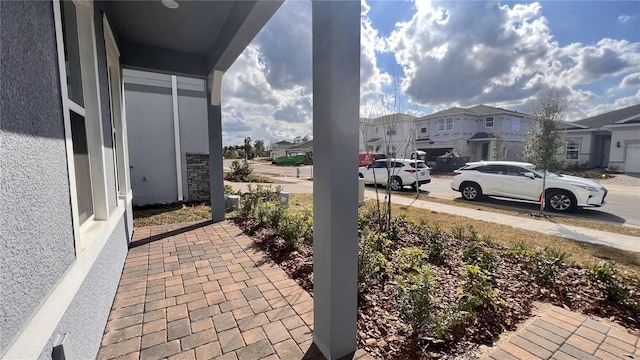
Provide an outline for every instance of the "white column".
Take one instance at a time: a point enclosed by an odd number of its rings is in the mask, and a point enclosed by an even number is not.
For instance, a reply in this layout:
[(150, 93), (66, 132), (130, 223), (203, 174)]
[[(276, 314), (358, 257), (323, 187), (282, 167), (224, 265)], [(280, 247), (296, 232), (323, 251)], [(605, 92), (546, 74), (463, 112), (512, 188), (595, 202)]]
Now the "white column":
[(182, 175), (181, 155), (180, 132), (180, 127), (178, 101), (178, 95), (177, 78), (176, 74), (171, 76), (172, 84), (172, 101), (173, 113), (174, 135), (175, 160), (176, 166), (177, 185), (178, 201), (183, 201)]
[(209, 148), (210, 182), (210, 189), (211, 193), (210, 197), (213, 222), (223, 221), (225, 217), (224, 185), (223, 172), (222, 139), (221, 112), (221, 103), (220, 99), (221, 87), (221, 83), (223, 72), (215, 70), (208, 76), (207, 87), (207, 101)]
[(356, 349), (357, 293), (357, 270), (358, 142), (360, 67), (360, 1), (313, 1), (313, 85), (314, 175), (314, 342), (327, 359), (336, 359), (351, 355)]

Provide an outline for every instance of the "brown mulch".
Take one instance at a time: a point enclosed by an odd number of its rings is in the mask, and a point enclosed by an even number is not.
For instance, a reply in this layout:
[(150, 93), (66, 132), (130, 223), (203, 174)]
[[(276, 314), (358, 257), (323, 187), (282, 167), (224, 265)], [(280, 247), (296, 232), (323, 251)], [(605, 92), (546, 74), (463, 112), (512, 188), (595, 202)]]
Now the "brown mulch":
[[(364, 286), (359, 296), (357, 334), (358, 346), (377, 358), (391, 359), (456, 358), (473, 358), (473, 352), (482, 344), (491, 344), (505, 331), (514, 330), (519, 323), (530, 317), (533, 301), (543, 301), (587, 314), (594, 314), (619, 323), (629, 328), (640, 330), (640, 308), (607, 301), (599, 291), (590, 286), (585, 269), (564, 263), (557, 268), (557, 276), (548, 284), (533, 280), (530, 272), (517, 259), (504, 256), (505, 247), (489, 243), (485, 247), (498, 258), (496, 266), (490, 276), (493, 287), (498, 290), (502, 301), (496, 309), (489, 308), (478, 311), (476, 316), (465, 321), (461, 325), (449, 327), (440, 338), (432, 331), (423, 332), (417, 337), (412, 336), (410, 327), (401, 320), (396, 304), (395, 282), (390, 278), (376, 285)], [(265, 252), (299, 284), (312, 295), (313, 287), (312, 245), (300, 244), (296, 251), (289, 251), (273, 229), (260, 228), (252, 219), (236, 219), (236, 224), (253, 239), (256, 245)], [(456, 238), (445, 232), (440, 238), (446, 245), (447, 257), (443, 264), (431, 264), (436, 284), (435, 291), (438, 311), (442, 314), (451, 314), (456, 308), (459, 297), (458, 290), (463, 280), (460, 270), (464, 265), (462, 251), (470, 240)], [(391, 243), (391, 253), (406, 247), (427, 247), (429, 237), (424, 235), (427, 228), (400, 220), (397, 223), (398, 235)], [(631, 294), (630, 301), (640, 305), (640, 275), (621, 285)]]

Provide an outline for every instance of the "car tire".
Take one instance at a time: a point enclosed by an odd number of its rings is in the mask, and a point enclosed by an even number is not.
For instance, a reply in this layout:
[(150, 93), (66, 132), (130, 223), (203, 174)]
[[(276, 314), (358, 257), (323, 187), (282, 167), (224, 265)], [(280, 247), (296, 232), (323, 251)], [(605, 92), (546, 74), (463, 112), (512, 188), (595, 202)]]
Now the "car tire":
[(482, 196), (482, 192), (480, 187), (477, 183), (465, 182), (467, 183), (463, 183), (460, 187), (460, 191), (464, 199), (470, 201), (474, 201), (479, 200)]
[(402, 190), (403, 185), (402, 184), (402, 180), (397, 176), (395, 176), (391, 178), (390, 185), (391, 190), (395, 191), (399, 191)]
[(359, 173), (359, 178), (364, 178), (364, 177), (362, 173)]
[(576, 206), (576, 201), (574, 195), (567, 191), (548, 191), (546, 197), (546, 207), (552, 211), (561, 212), (571, 212), (575, 210)]

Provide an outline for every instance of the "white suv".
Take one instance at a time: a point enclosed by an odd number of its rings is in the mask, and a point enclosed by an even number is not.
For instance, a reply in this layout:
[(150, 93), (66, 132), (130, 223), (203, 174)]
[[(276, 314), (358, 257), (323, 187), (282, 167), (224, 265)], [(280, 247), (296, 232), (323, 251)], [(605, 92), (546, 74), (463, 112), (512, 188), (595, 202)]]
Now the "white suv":
[(386, 186), (389, 175), (390, 177), (390, 188), (395, 191), (401, 190), (405, 186), (410, 186), (415, 189), (421, 185), (431, 182), (429, 167), (421, 160), (399, 159), (379, 159), (365, 167), (359, 167), (359, 177), (364, 179), (366, 184), (381, 184)]
[[(473, 201), (484, 195), (535, 201), (540, 203), (542, 191), (543, 173), (535, 170), (535, 166), (531, 163), (503, 161), (483, 161), (481, 162), (471, 162), (454, 172), (450, 187), (455, 191), (459, 191), (464, 199)], [(604, 205), (607, 190), (599, 184), (583, 178), (555, 174), (547, 171), (546, 186), (546, 206), (555, 211), (572, 211), (579, 207), (595, 206), (599, 207)]]

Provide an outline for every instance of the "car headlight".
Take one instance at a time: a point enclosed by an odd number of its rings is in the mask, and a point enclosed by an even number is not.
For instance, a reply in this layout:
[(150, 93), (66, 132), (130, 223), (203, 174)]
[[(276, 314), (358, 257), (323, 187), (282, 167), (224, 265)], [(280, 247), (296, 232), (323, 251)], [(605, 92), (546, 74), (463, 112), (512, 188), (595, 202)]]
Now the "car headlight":
[(601, 191), (600, 188), (595, 187), (586, 185), (574, 185), (578, 187), (579, 187), (588, 191), (594, 192), (598, 192)]

